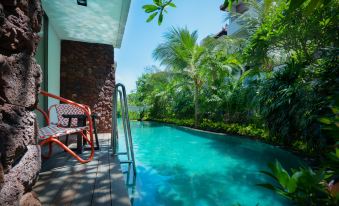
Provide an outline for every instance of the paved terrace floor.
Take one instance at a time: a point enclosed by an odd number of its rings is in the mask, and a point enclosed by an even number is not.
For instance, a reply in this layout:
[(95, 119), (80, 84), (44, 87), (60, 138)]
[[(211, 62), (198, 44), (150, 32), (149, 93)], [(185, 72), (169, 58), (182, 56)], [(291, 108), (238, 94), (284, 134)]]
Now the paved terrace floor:
[[(110, 143), (110, 134), (99, 134), (100, 150), (96, 150), (94, 160), (86, 164), (81, 164), (70, 155), (67, 153), (62, 151), (54, 155), (49, 159), (43, 162), (38, 182), (36, 184), (33, 190), (37, 193), (43, 205), (68, 205), (85, 206), (89, 205), (98, 206), (106, 206), (110, 205), (119, 206), (130, 206), (130, 202), (125, 184), (123, 175), (117, 158), (112, 157), (112, 152), (109, 147)], [(89, 151), (85, 151), (83, 155), (88, 155)]]

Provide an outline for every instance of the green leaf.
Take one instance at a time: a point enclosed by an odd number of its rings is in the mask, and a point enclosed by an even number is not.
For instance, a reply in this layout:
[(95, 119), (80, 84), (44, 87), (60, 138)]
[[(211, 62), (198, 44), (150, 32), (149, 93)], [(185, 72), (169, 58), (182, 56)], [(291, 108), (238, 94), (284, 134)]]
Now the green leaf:
[(228, 3), (229, 1), (228, 8), (229, 12), (232, 12), (233, 0), (229, 0)]
[(149, 22), (153, 20), (154, 18), (158, 13), (159, 12), (156, 12), (154, 13), (148, 17), (149, 18), (145, 21), (148, 22)]
[(144, 9), (146, 13), (150, 13), (154, 11), (158, 10), (158, 7), (154, 5), (144, 5), (142, 8)]
[(302, 174), (302, 172), (295, 172), (290, 179), (287, 185), (287, 189), (289, 193), (291, 193), (295, 192), (297, 187), (299, 178)]
[(277, 178), (279, 182), (283, 188), (287, 188), (287, 184), (288, 184), (290, 178), (288, 173), (287, 172), (284, 168), (283, 169), (281, 165), (277, 160), (276, 163), (275, 163), (273, 172), (274, 174)]
[(161, 11), (158, 19), (158, 25), (162, 25), (161, 24), (163, 20), (163, 14)]
[(168, 6), (170, 6), (174, 8), (176, 8), (176, 5), (175, 4), (171, 2), (171, 3), (168, 4)]
[(295, 9), (301, 6), (305, 1), (306, 0), (291, 0), (290, 3), (289, 8), (291, 9)]
[(337, 107), (332, 107), (331, 109), (334, 114), (339, 113), (339, 108)]
[(323, 3), (323, 0), (310, 0), (305, 10), (305, 14), (308, 15), (312, 15), (312, 12)]
[(326, 125), (331, 124), (331, 122), (330, 118), (324, 118), (326, 117), (322, 118), (319, 118), (319, 121), (324, 124), (328, 124)]
[(154, 3), (158, 6), (162, 6), (162, 0), (153, 0)]

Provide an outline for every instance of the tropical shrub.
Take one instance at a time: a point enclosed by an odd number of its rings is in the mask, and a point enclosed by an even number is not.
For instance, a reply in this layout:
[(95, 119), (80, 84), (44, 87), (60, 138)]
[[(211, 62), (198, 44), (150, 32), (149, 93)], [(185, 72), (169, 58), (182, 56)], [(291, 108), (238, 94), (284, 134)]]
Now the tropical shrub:
[(311, 148), (319, 148), (334, 143), (333, 139), (321, 131), (322, 126), (319, 121), (320, 117), (333, 115), (330, 107), (334, 100), (338, 92), (338, 81), (337, 77), (339, 73), (338, 67), (338, 63), (332, 55), (320, 59), (311, 65), (306, 65), (292, 61), (285, 66), (272, 73), (272, 75), (262, 82), (259, 97), (260, 107), (260, 111), (270, 131), (272, 137), (275, 137), (289, 145), (296, 141), (300, 140), (307, 143)]
[(332, 206), (338, 205), (339, 201), (339, 194), (331, 194), (328, 188), (326, 178), (328, 178), (325, 171), (321, 170), (315, 171), (308, 167), (301, 168), (297, 169), (292, 169), (290, 173), (285, 170), (277, 160), (273, 165), (273, 163), (269, 164), (270, 171), (262, 171), (262, 173), (272, 178), (274, 182), (273, 184), (269, 183), (261, 184), (257, 184), (260, 186), (276, 192), (282, 196), (291, 200), (298, 205), (303, 205), (316, 206), (321, 205), (328, 206)]
[[(338, 187), (339, 161), (339, 151), (338, 130), (339, 126), (338, 121), (338, 111), (335, 106), (332, 105), (332, 115), (327, 115), (319, 119), (324, 126), (321, 129), (326, 131), (328, 136), (333, 138), (335, 142), (332, 147), (329, 148), (329, 152), (323, 155), (317, 170), (314, 170), (309, 167), (300, 168), (296, 170), (294, 169), (289, 173), (277, 162), (269, 164), (270, 171), (261, 171), (270, 177), (274, 180), (274, 184), (268, 183), (260, 184), (258, 185), (274, 191), (283, 196), (291, 200), (298, 205), (339, 205), (339, 191), (334, 187)], [(335, 99), (334, 103), (338, 103)]]
[[(261, 128), (259, 128), (255, 125), (251, 124), (247, 125), (235, 124), (236, 123), (230, 124), (229, 124), (221, 122), (211, 122), (213, 121), (207, 119), (203, 119), (201, 123), (199, 125), (198, 129), (215, 132), (221, 132), (229, 134), (237, 135), (246, 136), (257, 138), (264, 140), (268, 140), (268, 133), (265, 129)], [(194, 120), (192, 119), (181, 119), (166, 118), (162, 119), (146, 119), (149, 120), (155, 121), (172, 124), (189, 127), (194, 127)]]

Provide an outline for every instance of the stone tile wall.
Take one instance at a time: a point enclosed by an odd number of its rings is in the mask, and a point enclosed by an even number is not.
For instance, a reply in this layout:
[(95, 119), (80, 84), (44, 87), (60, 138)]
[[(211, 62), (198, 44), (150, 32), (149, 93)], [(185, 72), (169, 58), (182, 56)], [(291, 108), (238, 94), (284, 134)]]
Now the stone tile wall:
[(36, 62), (34, 57), (39, 39), (38, 33), (41, 28), (41, 21), (43, 13), (40, 0), (1, 0), (0, 3), (0, 205), (40, 205), (36, 196), (32, 192), (32, 187), (37, 179), (41, 165), (40, 150), (36, 140), (37, 132), (36, 119), (34, 111), (38, 101), (38, 95), (42, 78), (41, 68)]
[(99, 132), (110, 132), (111, 126), (112, 98), (112, 94), (115, 83), (115, 68), (113, 67), (114, 61), (114, 48), (109, 45), (98, 44), (70, 41), (64, 41), (61, 42), (61, 96), (83, 104), (86, 104), (90, 106), (93, 112), (97, 113), (99, 117), (97, 124)]

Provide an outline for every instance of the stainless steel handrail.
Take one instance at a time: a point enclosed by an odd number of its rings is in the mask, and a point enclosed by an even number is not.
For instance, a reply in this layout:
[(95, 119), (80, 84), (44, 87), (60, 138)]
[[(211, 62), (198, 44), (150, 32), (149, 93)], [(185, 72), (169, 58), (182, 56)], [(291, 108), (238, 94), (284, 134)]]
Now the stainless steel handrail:
[[(133, 168), (133, 173), (135, 177), (136, 173), (136, 170), (134, 154), (132, 137), (128, 112), (128, 107), (126, 91), (124, 84), (119, 83), (115, 85), (115, 88), (113, 93), (112, 124), (111, 143), (114, 155), (127, 155), (127, 161), (120, 161), (121, 164), (127, 163), (130, 168), (131, 164)], [(121, 108), (121, 116), (123, 127), (125, 139), (126, 152), (124, 153), (118, 153), (118, 126), (117, 117), (118, 95), (119, 93), (119, 97)], [(121, 90), (118, 89), (120, 88)]]

